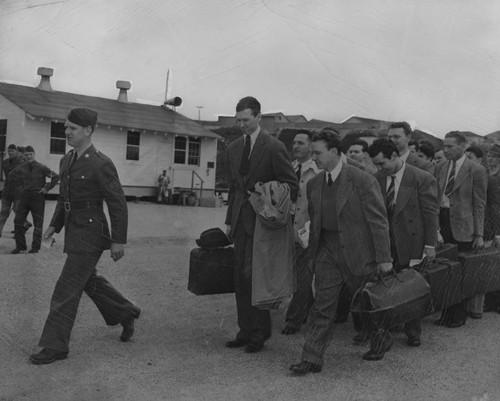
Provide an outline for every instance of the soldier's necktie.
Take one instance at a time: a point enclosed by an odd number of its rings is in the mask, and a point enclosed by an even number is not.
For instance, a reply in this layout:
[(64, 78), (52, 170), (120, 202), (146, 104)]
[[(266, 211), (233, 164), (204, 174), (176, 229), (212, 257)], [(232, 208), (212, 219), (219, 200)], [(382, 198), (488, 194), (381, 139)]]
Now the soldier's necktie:
[(393, 218), (392, 217), (394, 211), (395, 203), (395, 177), (394, 175), (390, 175), (391, 180), (387, 192), (386, 202), (386, 206), (389, 218)]
[(452, 161), (452, 167), (450, 173), (448, 177), (448, 180), (445, 187), (445, 196), (448, 197), (450, 196), (453, 190), (455, 178), (456, 170), (456, 161)]
[(251, 140), (249, 135), (245, 135), (245, 142), (241, 161), (239, 169), (239, 173), (243, 176), (247, 175), (249, 171), (249, 159), (251, 147)]
[(333, 183), (331, 172), (326, 173), (328, 174), (328, 184), (330, 187)]
[(300, 164), (298, 164), (296, 172), (296, 175), (299, 182), (300, 182), (301, 177), (301, 173), (302, 165)]

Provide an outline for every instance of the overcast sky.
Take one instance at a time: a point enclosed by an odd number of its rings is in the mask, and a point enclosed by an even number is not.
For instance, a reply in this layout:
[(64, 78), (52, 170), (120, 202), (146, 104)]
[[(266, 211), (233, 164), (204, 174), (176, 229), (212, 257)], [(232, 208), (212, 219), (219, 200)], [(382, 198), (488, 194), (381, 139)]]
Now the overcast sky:
[(348, 0), (0, 0), (0, 79), (37, 86), (39, 79), (35, 72), (39, 66), (55, 68), (52, 87), (57, 90), (111, 98), (117, 97), (116, 79), (132, 81), (129, 100), (163, 102), (167, 69), (173, 67), (173, 95), (182, 97), (185, 103), (177, 111), (197, 120), (200, 105), (202, 119), (214, 120), (217, 114), (233, 114), (237, 99), (251, 94), (261, 101), (264, 112), (277, 111), (336, 122), (340, 122), (353, 115), (386, 120), (407, 120), (440, 136), (451, 130), (468, 130), (483, 135), (500, 129), (500, 1), (490, 0), (413, 0), (356, 1)]

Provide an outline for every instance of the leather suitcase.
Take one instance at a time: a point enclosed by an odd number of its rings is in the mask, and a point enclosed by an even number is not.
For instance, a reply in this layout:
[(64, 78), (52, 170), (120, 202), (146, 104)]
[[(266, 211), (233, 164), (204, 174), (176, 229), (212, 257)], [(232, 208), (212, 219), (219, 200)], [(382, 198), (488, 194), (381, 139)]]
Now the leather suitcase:
[(234, 292), (233, 272), (234, 266), (234, 247), (226, 247), (228, 248), (210, 249), (196, 248), (191, 250), (190, 255), (190, 260), (188, 286), (188, 290), (197, 295), (222, 294)]
[(416, 319), (423, 317), (432, 312), (432, 305), (431, 290), (429, 285), (423, 277), (414, 269), (405, 269), (398, 273), (391, 276), (367, 283), (357, 291), (353, 298), (352, 309), (353, 313), (359, 313), (362, 319), (368, 325), (369, 331), (382, 327), (388, 328)]
[(452, 260), (457, 260), (458, 258), (458, 245), (454, 244), (445, 243), (440, 245), (436, 248), (436, 257), (438, 258), (442, 258)]
[(476, 252), (459, 253), (459, 259), (462, 263), (462, 295), (463, 299), (467, 299), (477, 295), (500, 290), (500, 248), (492, 247)]
[(434, 310), (438, 311), (450, 306), (460, 303), (462, 300), (462, 269), (460, 261), (453, 261), (442, 258), (436, 258), (430, 263), (424, 263), (415, 267), (429, 284), (431, 288), (431, 294)]

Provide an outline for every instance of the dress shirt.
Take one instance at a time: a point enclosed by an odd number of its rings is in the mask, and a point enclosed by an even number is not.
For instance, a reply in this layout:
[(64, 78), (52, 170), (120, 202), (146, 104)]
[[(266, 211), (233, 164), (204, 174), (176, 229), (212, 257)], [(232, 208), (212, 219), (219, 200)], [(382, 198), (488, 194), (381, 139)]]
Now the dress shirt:
[[(59, 178), (58, 174), (49, 169), (48, 167), (36, 161), (30, 163), (26, 162), (20, 165), (11, 172), (17, 176), (22, 186), (22, 191), (33, 192), (39, 192), (43, 187), (48, 191), (52, 189), (58, 182)], [(50, 182), (46, 183), (46, 177), (50, 178)]]
[(396, 203), (398, 193), (401, 183), (404, 172), (405, 171), (406, 163), (403, 163), (402, 167), (398, 170), (395, 174), (387, 175), (386, 180), (386, 191), (388, 190), (391, 182), (391, 175), (395, 177), (394, 182), (394, 203)]
[[(458, 175), (458, 173), (464, 162), (466, 158), (466, 157), (465, 153), (460, 159), (456, 160), (455, 173), (455, 182)], [(444, 194), (445, 190), (443, 188), (443, 194), (441, 202), (441, 207), (446, 208), (450, 208), (450, 201), (448, 197)], [(451, 172), (453, 161), (450, 160), (445, 182), (445, 188), (448, 181), (449, 176)]]
[(325, 177), (325, 181), (328, 185), (328, 178), (329, 174), (327, 173), (330, 173), (332, 180), (332, 182), (336, 182), (335, 181), (338, 177), (341, 171), (343, 162), (339, 161), (339, 163), (330, 171), (326, 171)]

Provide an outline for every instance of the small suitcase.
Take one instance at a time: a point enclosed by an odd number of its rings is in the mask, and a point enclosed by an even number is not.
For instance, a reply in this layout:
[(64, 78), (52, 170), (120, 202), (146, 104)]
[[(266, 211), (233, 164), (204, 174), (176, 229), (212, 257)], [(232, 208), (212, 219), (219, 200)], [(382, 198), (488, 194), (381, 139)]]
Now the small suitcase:
[(234, 293), (233, 271), (234, 267), (234, 247), (228, 247), (226, 248), (212, 249), (196, 248), (191, 250), (190, 255), (190, 260), (188, 286), (188, 290), (197, 295)]
[(476, 252), (459, 253), (459, 259), (462, 263), (462, 295), (463, 299), (467, 299), (479, 294), (483, 294), (494, 291), (500, 290), (500, 248), (492, 247)]
[(461, 263), (457, 261), (453, 261), (442, 258), (436, 258), (430, 263), (424, 263), (415, 267), (429, 284), (431, 288), (431, 295), (433, 302), (433, 306), (435, 311), (460, 303), (462, 300), (462, 272)]
[(452, 260), (457, 260), (458, 256), (458, 246), (455, 244), (444, 243), (436, 247), (436, 257), (438, 258), (442, 258)]

